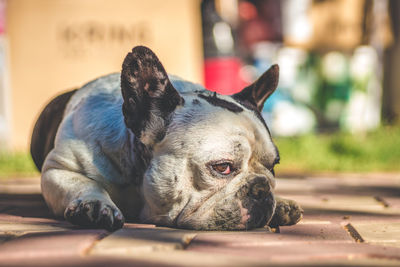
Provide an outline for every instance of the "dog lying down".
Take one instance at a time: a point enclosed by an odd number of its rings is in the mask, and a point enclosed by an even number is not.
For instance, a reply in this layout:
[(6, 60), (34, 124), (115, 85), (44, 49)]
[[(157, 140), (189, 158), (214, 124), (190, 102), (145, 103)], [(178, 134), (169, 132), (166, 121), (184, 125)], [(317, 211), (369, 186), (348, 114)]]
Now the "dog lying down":
[(85, 227), (113, 230), (121, 228), (126, 220), (172, 227), (201, 230), (235, 230), (262, 227), (267, 224), (271, 226), (296, 224), (302, 218), (302, 210), (294, 201), (281, 199), (274, 196), (274, 165), (279, 163), (279, 154), (260, 112), (266, 99), (274, 92), (278, 83), (279, 68), (275, 64), (254, 83), (235, 95), (227, 96), (207, 91), (203, 87), (167, 74), (159, 60), (151, 50), (142, 46), (137, 46), (125, 57), (121, 73), (107, 75), (91, 81), (79, 89), (62, 94), (51, 101), (42, 112), (34, 128), (31, 144), (31, 152), (35, 163), (42, 174), (41, 181), (42, 193), (47, 204), (56, 216), (62, 216), (71, 223)]

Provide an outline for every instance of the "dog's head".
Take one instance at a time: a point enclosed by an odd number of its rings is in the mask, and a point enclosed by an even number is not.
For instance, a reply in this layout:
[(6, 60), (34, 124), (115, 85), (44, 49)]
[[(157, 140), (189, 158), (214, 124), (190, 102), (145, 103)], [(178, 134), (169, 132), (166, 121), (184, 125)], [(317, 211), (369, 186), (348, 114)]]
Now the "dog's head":
[(125, 58), (121, 75), (121, 87), (124, 100), (123, 109), (126, 124), (152, 154), (152, 158), (145, 172), (142, 183), (142, 191), (145, 204), (140, 216), (143, 221), (162, 225), (193, 229), (247, 229), (264, 226), (272, 217), (275, 207), (273, 191), (275, 185), (273, 167), (279, 160), (278, 150), (272, 141), (269, 131), (260, 113), (266, 100), (277, 87), (279, 69), (275, 64), (254, 83), (237, 94), (230, 96), (219, 95), (205, 90), (180, 93), (175, 89), (163, 67), (154, 53), (146, 47), (136, 47)]

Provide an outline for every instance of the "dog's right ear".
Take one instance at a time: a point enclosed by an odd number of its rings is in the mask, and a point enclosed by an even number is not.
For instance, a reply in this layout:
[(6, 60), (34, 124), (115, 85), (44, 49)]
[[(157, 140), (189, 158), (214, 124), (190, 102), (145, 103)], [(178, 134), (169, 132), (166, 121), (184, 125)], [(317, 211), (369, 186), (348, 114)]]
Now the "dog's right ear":
[(157, 57), (149, 48), (142, 46), (137, 46), (126, 56), (122, 66), (121, 79), (121, 88), (124, 102), (122, 108), (126, 126), (132, 130), (135, 135), (146, 145), (151, 147), (157, 142), (163, 139), (170, 116), (177, 106), (183, 104), (183, 100), (170, 81), (164, 68)]

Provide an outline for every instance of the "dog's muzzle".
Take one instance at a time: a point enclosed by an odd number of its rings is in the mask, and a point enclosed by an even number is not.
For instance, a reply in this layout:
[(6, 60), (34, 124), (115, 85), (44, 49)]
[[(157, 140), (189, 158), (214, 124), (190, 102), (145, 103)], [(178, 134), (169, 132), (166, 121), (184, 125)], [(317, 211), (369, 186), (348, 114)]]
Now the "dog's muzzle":
[(193, 212), (183, 210), (182, 216), (177, 219), (177, 227), (182, 228), (204, 230), (242, 230), (262, 227), (270, 221), (275, 209), (275, 202), (269, 181), (266, 177), (256, 177), (240, 187), (235, 193), (227, 195), (225, 191), (211, 197)]
[[(238, 191), (237, 195), (240, 202), (241, 213), (245, 214), (242, 218), (241, 224), (247, 229), (253, 228), (262, 227), (269, 222), (273, 215), (275, 208), (275, 200), (273, 194), (271, 190), (271, 186), (267, 179), (263, 177), (256, 177)], [(244, 212), (247, 211), (247, 214)]]

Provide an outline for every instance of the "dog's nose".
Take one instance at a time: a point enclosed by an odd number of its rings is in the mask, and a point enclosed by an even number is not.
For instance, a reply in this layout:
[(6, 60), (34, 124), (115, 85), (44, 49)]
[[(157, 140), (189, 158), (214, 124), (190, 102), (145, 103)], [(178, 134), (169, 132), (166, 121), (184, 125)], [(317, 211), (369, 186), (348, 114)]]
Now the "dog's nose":
[(269, 194), (271, 189), (269, 184), (267, 180), (265, 178), (261, 177), (258, 177), (254, 179), (250, 187), (249, 194), (250, 197), (256, 200), (262, 200), (266, 198)]

